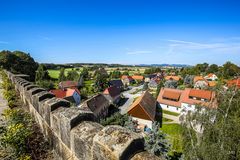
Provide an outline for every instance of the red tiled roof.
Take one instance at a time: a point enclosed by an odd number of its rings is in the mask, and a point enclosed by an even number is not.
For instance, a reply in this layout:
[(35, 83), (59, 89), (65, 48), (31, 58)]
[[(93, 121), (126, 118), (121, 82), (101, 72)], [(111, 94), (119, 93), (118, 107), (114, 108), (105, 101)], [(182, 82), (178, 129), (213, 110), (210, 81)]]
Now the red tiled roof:
[(211, 100), (212, 92), (213, 91), (206, 90), (192, 89), (191, 89), (189, 93), (189, 96), (194, 97), (200, 98), (204, 99)]
[(180, 92), (176, 92), (167, 90), (165, 91), (164, 92), (162, 96), (165, 98), (173, 99), (178, 100), (180, 98), (181, 94)]
[(50, 90), (50, 92), (54, 94), (57, 98), (64, 98), (72, 96), (75, 91), (79, 94), (80, 94), (80, 91), (77, 89), (73, 89), (67, 88), (66, 90), (58, 89), (54, 90)]
[(182, 78), (178, 76), (167, 76), (166, 75), (165, 80), (169, 80), (172, 79), (176, 81), (178, 81)]
[[(161, 88), (160, 92), (157, 99), (158, 102), (164, 104), (177, 107), (181, 107), (181, 102), (183, 95), (184, 91), (182, 90), (167, 88)], [(175, 100), (172, 100), (173, 99)]]
[(126, 75), (122, 75), (121, 79), (123, 80), (124, 79), (128, 79), (132, 80), (134, 79), (130, 76)]
[(143, 80), (145, 78), (142, 76), (138, 75), (134, 75), (131, 77), (135, 80)]
[(234, 86), (238, 87), (239, 89), (240, 87), (240, 78), (236, 78), (238, 79), (229, 80), (227, 83), (229, 87)]

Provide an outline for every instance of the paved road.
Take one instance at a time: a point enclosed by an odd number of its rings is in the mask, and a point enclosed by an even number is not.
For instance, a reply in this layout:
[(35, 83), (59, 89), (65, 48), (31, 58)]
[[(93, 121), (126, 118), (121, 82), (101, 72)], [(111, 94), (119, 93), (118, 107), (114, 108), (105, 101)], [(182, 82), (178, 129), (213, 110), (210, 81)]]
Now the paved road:
[[(3, 110), (8, 108), (7, 104), (7, 100), (4, 99), (3, 94), (3, 90), (0, 85), (0, 123), (2, 121), (3, 117), (2, 116)], [(2, 83), (2, 78), (0, 74), (0, 83)]]
[(119, 107), (121, 115), (122, 114), (126, 114), (128, 110), (128, 109), (133, 102), (134, 100), (134, 98), (141, 96), (142, 92), (143, 91), (139, 91), (139, 92), (135, 94), (131, 94), (137, 91), (138, 90), (142, 90), (143, 85), (140, 86), (136, 87), (133, 87), (129, 90), (122, 93), (122, 94), (126, 99), (127, 97), (127, 100), (123, 105)]

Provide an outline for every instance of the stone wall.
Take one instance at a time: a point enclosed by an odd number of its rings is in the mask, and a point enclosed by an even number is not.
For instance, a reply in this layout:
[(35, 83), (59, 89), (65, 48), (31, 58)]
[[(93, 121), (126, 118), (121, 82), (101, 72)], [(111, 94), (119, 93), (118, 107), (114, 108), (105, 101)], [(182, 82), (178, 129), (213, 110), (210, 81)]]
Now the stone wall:
[(104, 127), (95, 121), (93, 113), (89, 111), (85, 111), (78, 108), (70, 108), (69, 102), (63, 99), (56, 98), (54, 95), (26, 80), (7, 71), (5, 71), (15, 86), (16, 91), (18, 91), (22, 100), (27, 107), (27, 109), (39, 125), (46, 138), (49, 142), (55, 154), (56, 160), (115, 160), (119, 159), (121, 160), (132, 159), (136, 160), (144, 159), (148, 160), (155, 159), (159, 158), (144, 151), (144, 138), (140, 135), (120, 126), (108, 126)]

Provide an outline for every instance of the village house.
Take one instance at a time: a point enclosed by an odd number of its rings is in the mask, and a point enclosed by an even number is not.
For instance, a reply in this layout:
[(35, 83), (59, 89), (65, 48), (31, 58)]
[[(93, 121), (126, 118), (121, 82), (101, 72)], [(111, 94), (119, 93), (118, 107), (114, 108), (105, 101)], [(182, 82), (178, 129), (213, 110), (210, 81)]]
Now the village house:
[(157, 80), (153, 79), (152, 78), (148, 84), (149, 89), (157, 89), (158, 84), (159, 82)]
[(121, 90), (119, 91), (123, 91), (124, 89), (124, 85), (122, 81), (120, 80), (113, 80), (109, 81), (109, 87), (115, 86), (117, 88)]
[(238, 78), (231, 80), (227, 81), (227, 86), (230, 87), (237, 86), (235, 87), (240, 88), (240, 78)]
[(84, 110), (92, 111), (97, 121), (101, 121), (99, 120), (108, 116), (108, 111), (110, 104), (109, 105), (109, 100), (102, 94), (98, 94), (93, 97), (83, 102), (79, 107), (80, 108)]
[(60, 89), (50, 90), (50, 93), (54, 94), (57, 98), (62, 98), (68, 100), (70, 102), (76, 104), (74, 105), (79, 105), (81, 101), (80, 91), (76, 88), (67, 88), (65, 89)]
[(162, 109), (178, 113), (182, 113), (181, 112), (183, 109), (187, 111), (190, 110), (194, 110), (196, 105), (200, 105), (200, 106), (216, 108), (215, 93), (215, 92), (208, 90), (203, 90), (187, 88), (184, 90), (174, 89), (166, 88), (162, 88), (157, 99), (157, 100), (162, 108)]
[(207, 81), (217, 81), (218, 79), (218, 78), (215, 74), (212, 73), (208, 74), (208, 75), (204, 77)]
[(168, 80), (173, 80), (178, 81), (182, 78), (179, 76), (165, 76), (165, 80), (167, 81)]
[(109, 100), (110, 104), (116, 104), (120, 101), (121, 97), (121, 90), (118, 88), (114, 86), (106, 88), (103, 92), (103, 95)]
[(152, 129), (152, 125), (155, 120), (156, 116), (156, 112), (157, 102), (153, 96), (147, 91), (145, 91), (130, 107), (128, 111), (128, 114), (131, 115), (133, 120), (137, 121), (139, 126), (145, 126), (145, 129), (148, 128)]
[(144, 77), (140, 75), (133, 75), (132, 78), (137, 82), (142, 82), (144, 79)]
[(193, 81), (194, 83), (194, 88), (203, 89), (207, 88), (209, 85), (208, 81), (204, 78), (201, 76), (195, 76)]
[(123, 83), (125, 88), (127, 87), (125, 86), (130, 86), (128, 85), (135, 83), (135, 80), (130, 76), (124, 75), (121, 77), (122, 83)]
[(72, 81), (63, 81), (59, 83), (59, 89), (62, 89), (63, 90), (67, 88), (77, 88), (81, 86), (82, 85), (78, 83), (80, 82)]

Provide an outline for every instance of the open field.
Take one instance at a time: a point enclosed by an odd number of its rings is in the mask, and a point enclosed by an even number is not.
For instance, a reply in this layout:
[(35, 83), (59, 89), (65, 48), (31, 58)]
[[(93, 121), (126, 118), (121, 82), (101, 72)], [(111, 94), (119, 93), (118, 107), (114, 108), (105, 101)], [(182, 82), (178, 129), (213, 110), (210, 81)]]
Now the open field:
[[(59, 73), (60, 73), (60, 69), (56, 70), (50, 69), (48, 69), (49, 75), (51, 78), (58, 79)], [(67, 77), (67, 72), (72, 70), (72, 68), (66, 68), (65, 70), (65, 74)], [(79, 71), (77, 71), (80, 75), (81, 69), (80, 67)], [(75, 68), (74, 69), (75, 71)]]

